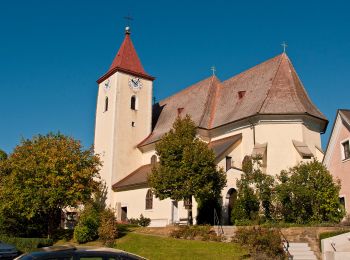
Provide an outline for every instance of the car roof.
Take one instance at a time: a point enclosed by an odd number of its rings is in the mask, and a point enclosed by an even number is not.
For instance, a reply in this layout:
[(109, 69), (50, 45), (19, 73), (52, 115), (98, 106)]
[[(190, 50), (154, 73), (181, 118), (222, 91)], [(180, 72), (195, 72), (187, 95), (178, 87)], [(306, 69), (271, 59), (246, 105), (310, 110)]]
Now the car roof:
[(32, 259), (45, 259), (55, 257), (59, 257), (84, 256), (95, 256), (112, 257), (117, 255), (128, 257), (135, 259), (146, 259), (142, 257), (125, 251), (112, 248), (102, 247), (93, 247), (81, 246), (77, 247), (73, 246), (52, 246), (43, 248), (39, 251), (34, 252), (22, 255), (19, 259), (27, 260)]

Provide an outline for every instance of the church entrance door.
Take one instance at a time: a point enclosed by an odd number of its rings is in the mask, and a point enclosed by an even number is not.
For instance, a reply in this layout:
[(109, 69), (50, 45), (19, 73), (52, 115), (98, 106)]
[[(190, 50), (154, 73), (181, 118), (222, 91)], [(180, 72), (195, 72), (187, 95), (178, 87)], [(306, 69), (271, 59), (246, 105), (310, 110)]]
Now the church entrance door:
[(227, 207), (227, 222), (230, 226), (231, 225), (233, 224), (231, 220), (231, 213), (235, 203), (237, 199), (237, 193), (236, 189), (232, 188), (230, 188), (227, 193), (226, 197)]
[(127, 221), (127, 207), (121, 207), (121, 220), (123, 221)]
[(172, 219), (171, 221), (173, 224), (178, 222), (179, 221), (178, 216), (178, 202), (176, 201), (172, 201)]

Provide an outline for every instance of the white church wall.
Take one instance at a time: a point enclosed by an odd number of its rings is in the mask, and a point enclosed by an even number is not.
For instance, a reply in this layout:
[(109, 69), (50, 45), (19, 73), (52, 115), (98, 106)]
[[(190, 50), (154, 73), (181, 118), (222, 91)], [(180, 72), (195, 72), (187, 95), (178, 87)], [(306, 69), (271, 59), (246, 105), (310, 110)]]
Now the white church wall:
[(323, 159), (323, 155), (319, 149), (319, 148), (323, 147), (321, 145), (321, 138), (320, 133), (315, 129), (315, 125), (314, 127), (311, 121), (307, 125), (303, 125), (302, 127), (303, 131), (303, 142), (305, 142), (318, 161), (322, 161)]
[(150, 164), (151, 162), (151, 157), (156, 154), (155, 150), (152, 149), (152, 150), (147, 151), (142, 154), (142, 165)]
[[(100, 174), (103, 180), (105, 181), (108, 188), (107, 205), (111, 205), (111, 186), (113, 185), (112, 176), (112, 166), (113, 150), (112, 145), (111, 138), (114, 134), (115, 126), (114, 122), (115, 116), (115, 101), (117, 89), (116, 76), (114, 75), (108, 79), (99, 84), (97, 102), (96, 113), (94, 145), (95, 153), (100, 155), (103, 166), (100, 171)], [(108, 109), (106, 112), (106, 102), (106, 98), (108, 98)], [(109, 81), (109, 84), (106, 83)]]
[(266, 173), (274, 176), (280, 173), (280, 171), (295, 166), (297, 162), (295, 150), (292, 140), (302, 140), (302, 123), (281, 123), (273, 122), (269, 123), (267, 122), (265, 123), (260, 123), (256, 128), (255, 134), (257, 143), (267, 143), (267, 164)]
[[(173, 205), (173, 201), (169, 199), (160, 200), (154, 197), (153, 198), (153, 205), (152, 209), (146, 209), (146, 194), (149, 188), (142, 188), (140, 189), (130, 190), (117, 192), (117, 203), (120, 203), (121, 207), (127, 207), (127, 218), (139, 218), (141, 213), (144, 217), (151, 218), (151, 226), (155, 227), (159, 226), (165, 226), (173, 223), (174, 222), (178, 222), (182, 219), (187, 219), (187, 210), (185, 209), (182, 201), (177, 202), (177, 207)], [(193, 199), (193, 211), (194, 221), (197, 213), (197, 204)]]

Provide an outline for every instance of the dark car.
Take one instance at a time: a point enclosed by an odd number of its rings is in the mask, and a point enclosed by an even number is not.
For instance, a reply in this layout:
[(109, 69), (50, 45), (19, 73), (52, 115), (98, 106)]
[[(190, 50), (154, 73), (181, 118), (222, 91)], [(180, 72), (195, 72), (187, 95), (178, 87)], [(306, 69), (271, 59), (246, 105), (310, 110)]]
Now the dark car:
[(18, 255), (18, 253), (16, 247), (12, 245), (4, 243), (5, 242), (0, 241), (0, 259), (12, 259)]
[(40, 251), (24, 254), (14, 259), (23, 260), (41, 259), (60, 260), (121, 260), (145, 260), (145, 258), (136, 255), (120, 250), (109, 248), (80, 247), (64, 246), (55, 246), (51, 247), (44, 248)]

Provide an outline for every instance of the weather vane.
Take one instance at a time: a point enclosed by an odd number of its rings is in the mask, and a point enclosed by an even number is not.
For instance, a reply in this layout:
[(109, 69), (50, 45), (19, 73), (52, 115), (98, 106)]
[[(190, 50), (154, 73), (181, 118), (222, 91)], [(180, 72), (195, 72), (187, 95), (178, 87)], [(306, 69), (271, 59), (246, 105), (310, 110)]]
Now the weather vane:
[(213, 75), (215, 75), (216, 70), (215, 66), (212, 66), (211, 69)]
[(286, 53), (286, 49), (288, 46), (284, 41), (281, 45), (283, 48), (283, 53)]

